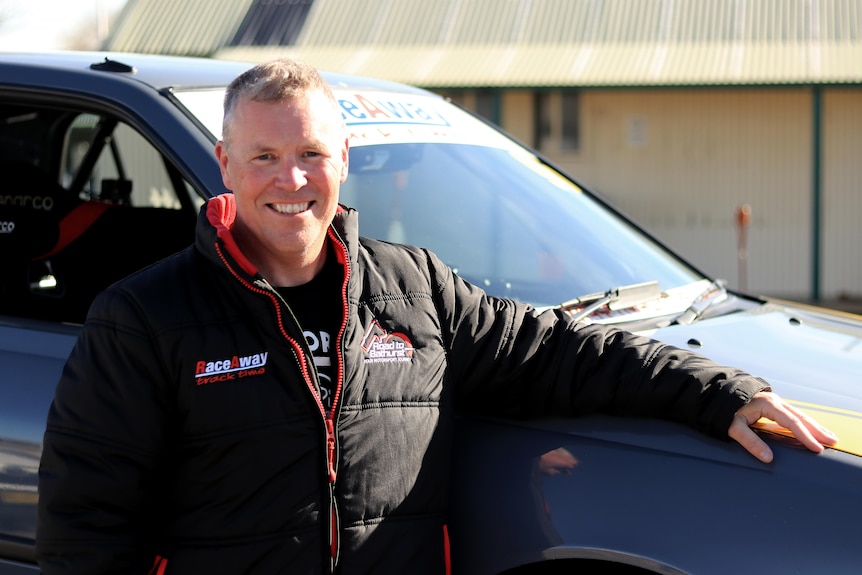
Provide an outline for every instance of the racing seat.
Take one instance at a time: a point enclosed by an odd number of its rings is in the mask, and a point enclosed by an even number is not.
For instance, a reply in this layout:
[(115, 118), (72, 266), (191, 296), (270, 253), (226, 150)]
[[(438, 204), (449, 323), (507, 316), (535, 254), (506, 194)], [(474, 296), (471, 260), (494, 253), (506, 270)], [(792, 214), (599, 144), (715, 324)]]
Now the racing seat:
[[(194, 241), (195, 214), (183, 210), (149, 207), (138, 207), (94, 201), (88, 202), (69, 214), (66, 221), (81, 213), (80, 231), (72, 241), (55, 245), (48, 254), (37, 256), (37, 261), (50, 262), (63, 286), (62, 309), (56, 311), (55, 316), (62, 315), (62, 321), (82, 323), (95, 296), (111, 284), (144, 267), (185, 248)], [(60, 238), (66, 222), (60, 222)]]
[(31, 317), (38, 316), (38, 298), (34, 298), (31, 288), (30, 263), (32, 258), (50, 248), (57, 240), (59, 233), (58, 223), (64, 212), (70, 209), (75, 203), (68, 193), (47, 174), (30, 164), (6, 162), (0, 162), (0, 222), (0, 268), (2, 272), (0, 279), (0, 313)]
[(150, 207), (137, 207), (98, 200), (88, 201), (79, 199), (32, 165), (0, 163), (0, 181), (4, 182), (0, 195), (0, 286), (0, 313), (44, 320), (82, 323), (95, 296), (111, 284), (137, 270), (184, 248), (193, 242), (196, 214), (192, 211)]

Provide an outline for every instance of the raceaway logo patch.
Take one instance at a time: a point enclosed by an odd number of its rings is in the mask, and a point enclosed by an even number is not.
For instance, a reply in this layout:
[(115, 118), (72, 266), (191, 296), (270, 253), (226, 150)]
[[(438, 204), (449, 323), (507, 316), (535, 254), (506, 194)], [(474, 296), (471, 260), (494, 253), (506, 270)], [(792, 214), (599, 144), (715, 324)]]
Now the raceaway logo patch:
[(414, 349), (410, 340), (405, 334), (397, 332), (390, 332), (381, 326), (378, 321), (374, 319), (362, 339), (361, 346), (365, 353), (365, 363), (396, 363), (412, 361)]
[(268, 351), (244, 356), (234, 356), (213, 361), (197, 361), (195, 365), (195, 379), (198, 386), (219, 382), (231, 381), (257, 375), (263, 375), (266, 371), (266, 365), (268, 357)]

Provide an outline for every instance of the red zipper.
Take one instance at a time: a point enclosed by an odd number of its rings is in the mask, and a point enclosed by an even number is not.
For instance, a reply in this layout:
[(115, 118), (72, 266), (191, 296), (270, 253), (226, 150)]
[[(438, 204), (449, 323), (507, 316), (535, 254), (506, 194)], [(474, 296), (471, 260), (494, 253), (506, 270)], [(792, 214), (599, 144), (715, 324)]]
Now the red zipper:
[[(250, 290), (270, 298), (276, 311), (279, 330), (292, 347), (299, 361), (303, 378), (316, 401), (324, 420), (326, 432), (327, 470), (330, 492), (331, 507), (330, 520), (331, 531), (330, 538), (330, 548), (333, 570), (336, 563), (339, 549), (339, 530), (337, 508), (332, 490), (337, 477), (337, 439), (335, 429), (335, 415), (344, 379), (343, 352), (340, 343), (346, 330), (348, 309), (346, 294), (349, 272), (346, 249), (333, 235), (332, 241), (342, 249), (336, 253), (345, 269), (344, 280), (342, 284), (342, 305), (343, 309), (342, 320), (337, 339), (339, 343), (336, 348), (338, 370), (332, 405), (328, 414), (317, 391), (307, 363), (305, 352), (295, 339), (290, 336), (284, 327), (282, 311), (277, 298), (270, 292), (258, 287), (236, 272), (225, 256), (219, 244), (215, 243), (216, 252), (225, 266), (233, 276)], [(334, 234), (330, 227), (330, 235)]]
[(338, 558), (339, 548), (339, 524), (337, 506), (334, 491), (334, 486), (336, 478), (336, 471), (335, 467), (336, 459), (336, 439), (333, 420), (331, 416), (326, 420), (327, 442), (327, 463), (329, 475), (330, 505), (330, 564), (331, 572), (334, 573)]
[(333, 419), (330, 417), (325, 420), (326, 425), (327, 441), (327, 463), (329, 480), (330, 484), (334, 484), (336, 479), (336, 438)]
[(336, 361), (337, 367), (336, 386), (333, 392), (333, 401), (329, 413), (326, 417), (327, 447), (327, 466), (329, 475), (331, 508), (330, 519), (331, 530), (330, 541), (331, 564), (333, 572), (337, 563), (339, 551), (339, 521), (334, 491), (334, 487), (337, 476), (337, 439), (335, 427), (335, 419), (343, 385), (344, 377), (344, 358), (342, 343), (348, 320), (347, 286), (350, 274), (349, 260), (346, 248), (338, 238), (331, 226), (328, 231), (328, 235), (334, 246), (338, 246), (341, 249), (334, 250), (339, 261), (343, 266), (345, 271), (341, 288), (342, 310), (342, 322), (336, 340)]
[[(339, 541), (338, 536), (338, 513), (332, 488), (335, 484), (337, 461), (335, 426), (335, 415), (344, 379), (344, 365), (342, 349), (340, 344), (336, 348), (338, 371), (335, 389), (332, 398), (332, 405), (328, 415), (310, 373), (305, 352), (296, 340), (289, 335), (284, 327), (284, 320), (278, 300), (271, 292), (258, 287), (236, 272), (223, 253), (220, 245), (216, 242), (215, 246), (216, 252), (224, 265), (235, 278), (253, 292), (266, 296), (272, 301), (276, 314), (279, 331), (292, 347), (299, 361), (300, 370), (308, 388), (317, 403), (326, 428), (326, 469), (329, 481), (330, 497), (330, 541), (329, 550), (332, 559), (331, 564), (334, 571), (338, 556)], [(341, 285), (343, 314), (337, 340), (340, 343), (347, 326), (347, 299), (345, 294), (349, 269), (346, 259), (346, 250), (341, 243), (336, 241), (341, 248), (339, 260), (345, 267), (344, 281)]]
[(335, 250), (337, 258), (343, 266), (345, 271), (341, 289), (342, 309), (342, 322), (336, 340), (337, 344), (336, 349), (336, 362), (337, 366), (336, 387), (333, 393), (333, 401), (331, 411), (333, 419), (340, 396), (343, 384), (344, 374), (343, 347), (341, 343), (343, 339), (347, 324), (349, 311), (346, 292), (350, 273), (350, 268), (348, 256), (346, 248), (330, 226), (328, 234), (334, 246), (340, 247), (340, 250)]

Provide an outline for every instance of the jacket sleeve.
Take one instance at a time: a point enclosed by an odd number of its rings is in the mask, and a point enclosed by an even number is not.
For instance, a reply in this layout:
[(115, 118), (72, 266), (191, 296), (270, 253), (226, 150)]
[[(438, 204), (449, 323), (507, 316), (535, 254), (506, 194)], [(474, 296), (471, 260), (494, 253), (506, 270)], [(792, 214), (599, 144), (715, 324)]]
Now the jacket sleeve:
[(62, 373), (48, 417), (39, 474), (39, 497), (36, 551), (38, 563), (45, 575), (80, 573), (147, 573), (153, 563), (154, 551), (147, 537), (156, 521), (158, 505), (159, 462), (162, 455), (169, 410), (153, 334), (147, 332), (146, 323), (133, 304), (122, 292), (114, 290), (102, 294), (96, 301)]
[(463, 281), (431, 255), (432, 275), (436, 277), (438, 305), (456, 391), (456, 400), (459, 410), (476, 414), (521, 418), (548, 416), (574, 416), (600, 412), (613, 415), (658, 417), (680, 421), (713, 436), (725, 438), (735, 412), (757, 392), (770, 389), (766, 382), (740, 370), (719, 365), (703, 356), (609, 326), (573, 322), (568, 314), (555, 310), (539, 313), (527, 304), (488, 296), (482, 290)]

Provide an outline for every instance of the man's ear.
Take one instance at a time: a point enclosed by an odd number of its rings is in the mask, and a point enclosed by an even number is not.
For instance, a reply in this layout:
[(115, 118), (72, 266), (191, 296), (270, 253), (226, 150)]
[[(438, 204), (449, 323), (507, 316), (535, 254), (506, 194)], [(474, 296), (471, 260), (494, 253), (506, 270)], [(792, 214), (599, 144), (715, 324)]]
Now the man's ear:
[(233, 190), (230, 181), (230, 177), (227, 169), (228, 163), (228, 155), (226, 146), (222, 140), (219, 140), (216, 145), (215, 150), (215, 154), (218, 161), (223, 183), (226, 189)]

